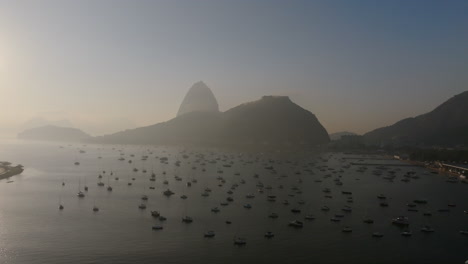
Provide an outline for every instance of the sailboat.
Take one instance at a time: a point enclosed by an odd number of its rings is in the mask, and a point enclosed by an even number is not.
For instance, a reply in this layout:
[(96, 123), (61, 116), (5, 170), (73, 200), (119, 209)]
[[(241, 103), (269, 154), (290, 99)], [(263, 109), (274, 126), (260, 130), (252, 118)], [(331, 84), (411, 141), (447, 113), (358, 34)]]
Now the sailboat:
[(63, 210), (64, 208), (63, 204), (62, 206), (61, 197), (61, 193), (59, 196), (59, 210)]
[(99, 208), (95, 205), (95, 201), (94, 199), (93, 212), (98, 212), (99, 210)]
[(81, 198), (85, 197), (85, 195), (81, 190), (81, 182), (79, 177), (79, 181), (78, 192), (77, 196)]
[(112, 191), (113, 190), (111, 186), (110, 187), (109, 179), (109, 175), (108, 178), (108, 184), (107, 191)]

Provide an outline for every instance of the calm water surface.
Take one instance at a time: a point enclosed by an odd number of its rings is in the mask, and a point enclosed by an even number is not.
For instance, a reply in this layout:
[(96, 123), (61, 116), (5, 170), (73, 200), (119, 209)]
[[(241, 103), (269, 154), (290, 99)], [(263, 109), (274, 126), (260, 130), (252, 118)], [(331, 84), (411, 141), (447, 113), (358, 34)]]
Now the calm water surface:
[[(365, 172), (357, 172), (358, 166), (342, 167), (354, 162), (400, 164), (396, 161), (346, 159), (357, 155), (333, 154), (310, 155), (246, 154), (209, 150), (187, 150), (183, 153), (181, 148), (134, 146), (65, 145), (14, 141), (0, 142), (0, 159), (23, 164), (26, 168), (22, 174), (0, 182), (0, 263), (336, 263), (464, 263), (468, 258), (468, 236), (460, 235), (459, 230), (468, 230), (468, 189), (468, 184), (446, 182), (447, 176), (431, 174), (421, 167), (386, 167), (380, 176), (373, 173), (377, 166), (369, 166)], [(401, 215), (408, 216), (413, 237), (401, 237), (402, 229), (391, 224), (391, 219)], [(428, 199), (427, 205), (417, 205), (418, 212), (409, 212), (406, 205), (416, 199)], [(114, 187), (112, 193), (97, 185), (99, 173), (103, 175), (102, 181)], [(288, 226), (288, 222), (295, 219), (304, 221), (304, 229), (295, 229)], [(241, 247), (233, 245), (234, 236), (246, 237), (248, 245)], [(168, 219), (163, 223), (151, 216), (150, 210), (158, 210)], [(404, 182), (400, 181), (408, 171), (414, 171), (419, 178)], [(379, 207), (378, 194), (386, 194), (389, 207)], [(138, 209), (142, 195), (148, 195), (147, 210)], [(419, 232), (424, 224), (430, 224), (436, 231), (430, 234)], [(77, 198), (78, 190), (86, 185), (90, 187), (84, 198)], [(180, 220), (185, 215), (193, 216), (194, 222), (187, 225)], [(215, 238), (204, 238), (203, 233), (213, 229), (216, 233)], [(349, 203), (342, 191), (352, 191), (353, 203)], [(394, 169), (396, 177), (393, 182), (383, 179)], [(340, 222), (329, 221), (336, 214), (345, 214)], [(162, 194), (168, 187), (176, 193), (169, 198)], [(220, 206), (229, 195), (235, 199), (227, 206)], [(264, 238), (266, 230), (276, 234), (272, 240)], [(201, 197), (205, 188), (213, 189), (209, 197)], [(325, 198), (323, 188), (330, 188), (332, 198)], [(370, 236), (377, 231), (385, 236), (379, 240)], [(267, 195), (277, 195), (277, 202), (267, 201)], [(164, 229), (156, 232), (150, 228), (154, 225), (162, 225)], [(350, 226), (353, 233), (342, 233), (343, 226)], [(363, 224), (363, 219), (371, 217), (375, 224)], [(268, 214), (274, 212), (280, 214), (277, 219), (268, 218)], [(304, 220), (305, 214), (314, 214), (315, 220)], [(231, 196), (227, 193), (236, 182), (238, 186)], [(290, 210), (296, 206), (303, 211), (294, 215)], [(156, 182), (150, 182), (151, 170), (156, 173)], [(265, 186), (263, 193), (257, 191), (259, 181)], [(353, 212), (343, 212), (342, 208), (348, 204)], [(423, 216), (423, 211), (433, 211), (432, 217)], [(329, 212), (320, 211), (325, 204), (331, 208)], [(215, 205), (221, 209), (219, 213), (210, 212)], [(168, 157), (168, 164), (159, 162), (161, 157)], [(198, 181), (189, 188), (186, 183), (194, 179)], [(217, 176), (224, 177), (225, 183), (221, 186)], [(92, 210), (94, 204), (101, 209), (96, 214)], [(337, 177), (343, 182), (341, 186), (334, 184)], [(60, 202), (65, 206), (64, 211), (57, 210)], [(250, 200), (244, 196), (251, 193), (256, 197)], [(297, 193), (290, 189), (295, 186), (303, 193)], [(443, 208), (449, 208), (451, 212), (437, 212)], [(264, 168), (272, 165), (277, 173)], [(243, 208), (246, 203), (252, 204), (252, 209)], [(181, 161), (180, 168), (174, 165), (176, 160)], [(185, 201), (179, 197), (183, 194), (189, 196)], [(174, 179), (175, 174), (181, 177), (181, 182)], [(283, 200), (288, 200), (290, 204), (284, 205)], [(457, 207), (447, 207), (451, 202)], [(231, 225), (224, 224), (229, 218)], [(117, 160), (122, 156), (124, 161)]]

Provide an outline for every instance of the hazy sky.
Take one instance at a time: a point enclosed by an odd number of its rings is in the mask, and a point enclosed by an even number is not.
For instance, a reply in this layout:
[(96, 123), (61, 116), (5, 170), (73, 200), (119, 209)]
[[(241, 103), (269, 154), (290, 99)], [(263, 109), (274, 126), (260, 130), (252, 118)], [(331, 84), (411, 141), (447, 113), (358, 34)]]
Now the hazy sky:
[(18, 0), (0, 1), (0, 131), (16, 131), (20, 125), (32, 118), (41, 117), (53, 120), (67, 119), (76, 126), (94, 134), (114, 132), (120, 129), (157, 123), (174, 117), (186, 92), (195, 81), (204, 80), (212, 89), (223, 111), (244, 102), (255, 100), (266, 94), (289, 95), (293, 101), (314, 113), (329, 132), (347, 130), (362, 133), (407, 117), (427, 112), (452, 96), (468, 89), (468, 1), (374, 1), (288, 1), (223, 0), (114, 1)]

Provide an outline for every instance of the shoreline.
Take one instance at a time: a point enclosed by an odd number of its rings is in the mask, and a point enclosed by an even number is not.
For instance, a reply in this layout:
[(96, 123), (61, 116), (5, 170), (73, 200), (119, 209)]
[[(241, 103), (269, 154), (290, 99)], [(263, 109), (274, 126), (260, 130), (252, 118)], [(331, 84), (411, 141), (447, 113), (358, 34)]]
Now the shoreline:
[(11, 167), (11, 163), (7, 162), (0, 162), (0, 180), (6, 179), (16, 175), (21, 174), (24, 170), (22, 165), (12, 166)]

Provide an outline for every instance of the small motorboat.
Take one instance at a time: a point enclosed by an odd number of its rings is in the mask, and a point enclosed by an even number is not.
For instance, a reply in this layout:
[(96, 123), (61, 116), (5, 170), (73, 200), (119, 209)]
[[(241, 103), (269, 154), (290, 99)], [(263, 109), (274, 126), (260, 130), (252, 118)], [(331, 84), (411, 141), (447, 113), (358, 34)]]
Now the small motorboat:
[(412, 236), (412, 232), (408, 231), (405, 231), (400, 234), (403, 236), (408, 237)]
[(217, 213), (221, 210), (217, 207), (213, 207), (212, 209), (211, 207), (211, 211), (215, 213)]
[(302, 228), (303, 226), (303, 222), (296, 220), (292, 220), (294, 221), (289, 222), (289, 226), (290, 226), (298, 228)]
[(373, 232), (372, 236), (378, 238), (380, 238), (384, 236), (382, 233), (378, 232)]
[(271, 213), (267, 216), (270, 218), (271, 218), (275, 219), (279, 217), (280, 216), (276, 213)]
[(144, 210), (142, 209), (146, 209), (146, 205), (142, 203), (142, 204), (139, 205), (138, 208)]
[(305, 219), (308, 220), (313, 220), (316, 218), (311, 214), (309, 214), (305, 216)]
[(189, 223), (193, 222), (193, 219), (192, 218), (188, 216), (184, 216), (182, 219), (182, 222)]
[(342, 232), (347, 233), (353, 232), (352, 231), (351, 227), (347, 226), (345, 226), (342, 230)]
[(153, 226), (152, 225), (152, 230), (162, 230), (163, 228), (163, 226), (157, 225)]
[(269, 238), (269, 239), (274, 237), (274, 233), (269, 231), (267, 231), (264, 236), (264, 237)]
[(421, 229), (421, 232), (427, 233), (431, 233), (435, 231), (431, 226), (426, 225), (425, 227), (424, 225)]
[(173, 192), (169, 189), (168, 189), (162, 193), (164, 194), (164, 195), (168, 197), (169, 197), (175, 193)]
[(402, 216), (392, 219), (392, 223), (399, 226), (407, 226), (409, 225), (409, 221), (407, 217)]
[(299, 213), (302, 211), (298, 208), (294, 208), (290, 210), (292, 211), (290, 212), (295, 213)]
[(204, 237), (206, 237), (211, 238), (215, 236), (215, 232), (213, 231), (208, 231), (204, 233)]
[(160, 217), (160, 212), (158, 211), (151, 211), (151, 215), (154, 217)]
[(247, 243), (245, 238), (236, 237), (235, 239), (234, 237), (234, 244), (236, 245), (243, 246), (241, 245), (246, 245), (246, 243)]

